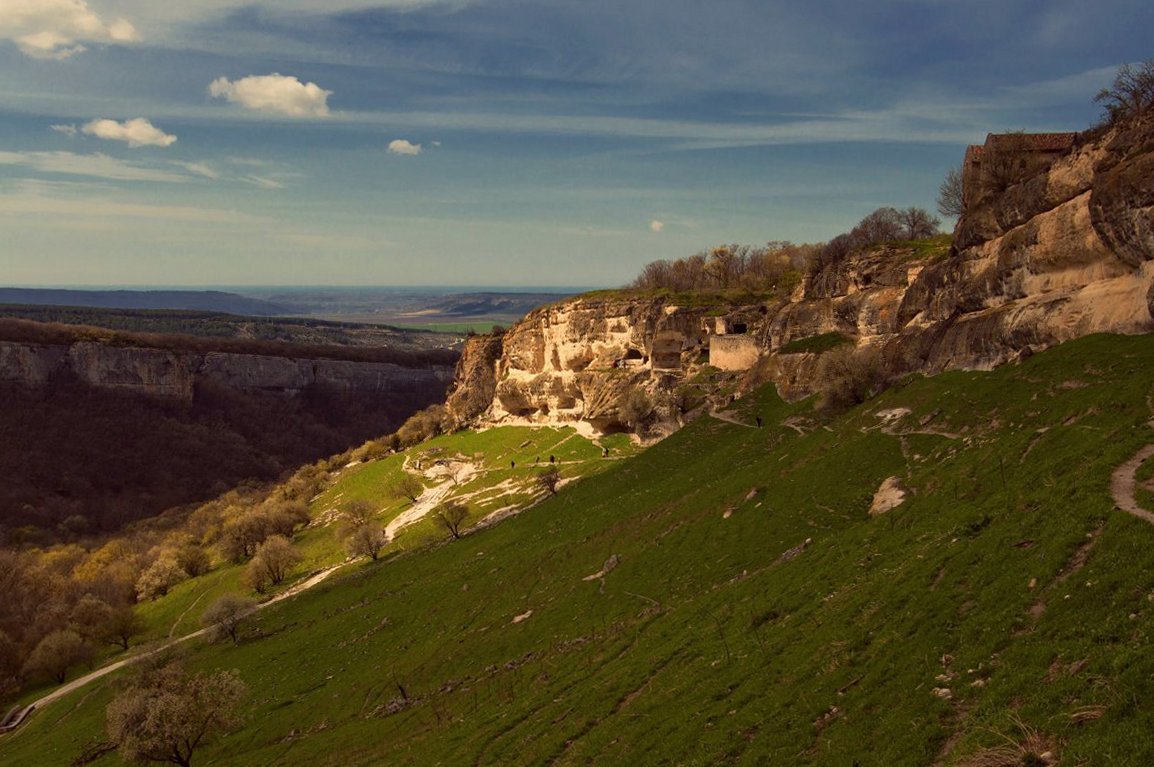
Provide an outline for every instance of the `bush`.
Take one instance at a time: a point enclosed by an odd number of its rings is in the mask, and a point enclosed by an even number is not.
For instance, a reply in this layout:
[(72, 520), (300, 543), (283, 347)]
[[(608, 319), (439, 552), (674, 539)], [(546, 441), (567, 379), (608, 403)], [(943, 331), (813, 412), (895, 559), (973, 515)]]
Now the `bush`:
[(847, 346), (841, 346), (827, 352), (819, 358), (816, 374), (816, 380), (820, 394), (817, 405), (820, 410), (839, 411), (864, 402), (883, 391), (889, 383), (889, 377), (884, 366), (880, 351), (873, 347), (858, 349)]

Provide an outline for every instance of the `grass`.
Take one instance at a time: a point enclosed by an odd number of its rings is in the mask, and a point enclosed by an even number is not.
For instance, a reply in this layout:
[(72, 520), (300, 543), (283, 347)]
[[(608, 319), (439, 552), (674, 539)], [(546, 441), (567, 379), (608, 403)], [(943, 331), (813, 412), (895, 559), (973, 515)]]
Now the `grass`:
[[(606, 764), (976, 764), (1003, 747), (1022, 757), (1043, 743), (1066, 765), (1146, 765), (1154, 762), (1154, 711), (1144, 704), (1154, 693), (1154, 527), (1115, 510), (1107, 489), (1112, 469), (1153, 438), (1145, 397), (1154, 389), (1154, 339), (1095, 336), (989, 373), (956, 373), (913, 379), (834, 419), (824, 420), (806, 403), (787, 405), (766, 389), (736, 403), (739, 418), (764, 421), (762, 430), (702, 418), (656, 446), (624, 460), (587, 462), (599, 472), (502, 524), (454, 541), (391, 554), (385, 562), (354, 565), (312, 591), (261, 613), (238, 646), (192, 646), (190, 662), (202, 668), (237, 668), (251, 688), (245, 727), (197, 754), (199, 764), (260, 765)], [(25, 728), (0, 741), (0, 764), (66, 765), (102, 735), (103, 710), (115, 683), (97, 683), (33, 716)], [(494, 480), (548, 449), (574, 460), (599, 448), (565, 442), (563, 433), (535, 436), (493, 430), (441, 438), (416, 449), (483, 453)], [(867, 514), (874, 491), (889, 476), (899, 476), (909, 492), (905, 504), (877, 518)], [(374, 463), (348, 469), (337, 485), (349, 492), (370, 486), (393, 469)], [(888, 427), (876, 413), (897, 408), (911, 412)], [(111, 754), (91, 764), (120, 764)]]
[(784, 345), (777, 352), (787, 354), (802, 353), (809, 353), (820, 354), (831, 349), (853, 342), (837, 331), (794, 340)]

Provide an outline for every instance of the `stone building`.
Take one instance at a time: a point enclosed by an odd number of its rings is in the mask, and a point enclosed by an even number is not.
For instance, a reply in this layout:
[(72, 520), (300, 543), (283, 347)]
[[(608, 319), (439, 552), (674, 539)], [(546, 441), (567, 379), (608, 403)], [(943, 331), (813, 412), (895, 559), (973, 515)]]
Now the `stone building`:
[(963, 204), (966, 209), (989, 195), (999, 193), (1010, 185), (1044, 170), (1056, 159), (1067, 153), (1073, 148), (1078, 136), (1076, 132), (1030, 134), (1026, 133), (988, 134), (984, 145), (970, 145), (966, 151), (962, 170)]

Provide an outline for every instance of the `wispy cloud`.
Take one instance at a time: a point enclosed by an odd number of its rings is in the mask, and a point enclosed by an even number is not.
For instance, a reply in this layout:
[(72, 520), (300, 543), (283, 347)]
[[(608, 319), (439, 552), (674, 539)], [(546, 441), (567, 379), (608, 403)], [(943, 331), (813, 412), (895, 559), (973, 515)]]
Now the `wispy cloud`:
[(0, 215), (43, 216), (58, 219), (60, 224), (88, 220), (105, 223), (111, 218), (143, 219), (152, 222), (169, 220), (179, 222), (249, 224), (267, 223), (268, 219), (229, 209), (206, 208), (193, 206), (144, 203), (119, 199), (111, 192), (101, 194), (58, 195), (52, 186), (20, 188), (17, 193), (0, 193)]
[(239, 176), (239, 180), (245, 183), (262, 189), (273, 190), (278, 190), (284, 188), (284, 184), (280, 182), (270, 178), (254, 175)]
[(221, 76), (208, 86), (208, 94), (215, 98), (221, 98), (249, 109), (295, 117), (324, 117), (330, 114), (327, 99), (333, 92), (323, 89), (314, 82), (302, 83), (298, 78), (274, 73), (269, 75), (249, 76), (233, 81)]
[(650, 221), (649, 226), (650, 231), (654, 233), (659, 233), (663, 231), (665, 227), (665, 223), (660, 220), (654, 219)]
[(84, 51), (86, 43), (134, 42), (140, 38), (134, 26), (124, 18), (106, 21), (96, 14), (85, 0), (7, 0), (0, 4), (0, 38), (14, 42), (24, 54), (37, 59), (62, 60)]
[(183, 182), (188, 180), (188, 176), (165, 169), (125, 161), (102, 154), (80, 154), (69, 152), (16, 152), (0, 151), (0, 165), (19, 166), (42, 173), (92, 177), (118, 181), (165, 182)]
[(195, 162), (173, 161), (172, 164), (182, 168), (192, 174), (201, 177), (212, 180), (217, 180), (221, 178), (221, 173), (215, 168), (207, 163), (199, 162)]

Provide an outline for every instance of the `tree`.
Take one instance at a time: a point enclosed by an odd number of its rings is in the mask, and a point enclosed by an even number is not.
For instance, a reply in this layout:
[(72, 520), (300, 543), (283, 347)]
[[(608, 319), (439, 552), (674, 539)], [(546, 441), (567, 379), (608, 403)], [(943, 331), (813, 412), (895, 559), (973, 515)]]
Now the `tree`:
[(288, 539), (279, 535), (273, 535), (260, 544), (245, 571), (246, 583), (259, 593), (263, 593), (270, 585), (277, 585), (283, 582), (289, 571), (300, 562), (303, 558)]
[(389, 493), (392, 497), (400, 499), (406, 499), (411, 502), (415, 503), (424, 490), (424, 486), (418, 478), (411, 474), (407, 473), (403, 473), (401, 477), (392, 483), (389, 487)]
[(468, 514), (468, 507), (458, 501), (447, 501), (439, 506), (436, 513), (436, 518), (450, 533), (454, 540), (461, 538), (460, 529)]
[(1142, 114), (1154, 108), (1154, 57), (1136, 66), (1125, 64), (1118, 69), (1111, 87), (1100, 90), (1093, 100), (1104, 105), (1105, 110), (1104, 119), (1109, 124), (1115, 124), (1121, 120)]
[(898, 212), (900, 222), (904, 230), (903, 235), (905, 240), (916, 240), (931, 237), (938, 233), (938, 228), (940, 224), (940, 220), (934, 217), (922, 208), (910, 207)]
[(36, 646), (25, 662), (23, 668), (25, 675), (33, 676), (42, 674), (51, 677), (58, 683), (63, 683), (70, 668), (79, 663), (91, 663), (93, 656), (93, 648), (75, 631), (65, 629), (52, 632), (45, 636)]
[(536, 476), (536, 484), (551, 495), (556, 495), (561, 478), (559, 469), (556, 465), (551, 465), (540, 471)]
[(357, 556), (367, 556), (374, 561), (379, 557), (381, 550), (388, 544), (388, 536), (384, 529), (378, 524), (371, 522), (352, 529), (346, 537), (346, 548), (350, 555)]
[(245, 512), (227, 523), (222, 531), (220, 543), (222, 555), (234, 562), (240, 562), (254, 554), (257, 547), (272, 533), (270, 529), (269, 520), (266, 516), (258, 512)]
[(142, 633), (147, 627), (131, 605), (123, 604), (114, 606), (93, 595), (84, 595), (74, 606), (70, 614), (70, 622), (75, 631), (88, 641), (96, 640), (119, 646), (124, 650), (128, 649), (131, 638)]
[(160, 556), (147, 568), (142, 573), (136, 583), (136, 591), (138, 599), (142, 601), (151, 600), (167, 594), (170, 588), (187, 579), (187, 573), (182, 569), (173, 554), (165, 553)]
[(190, 541), (182, 545), (175, 554), (177, 563), (186, 572), (189, 577), (196, 577), (207, 573), (211, 568), (211, 559), (207, 551), (200, 546)]
[(939, 187), (939, 191), (937, 199), (937, 211), (944, 216), (954, 218), (960, 217), (964, 210), (963, 178), (961, 167), (955, 167), (950, 169)]
[(135, 679), (105, 709), (108, 736), (118, 745), (121, 756), (128, 762), (160, 762), (189, 767), (195, 750), (215, 736), (233, 730), (238, 723), (238, 707), (248, 691), (236, 670), (191, 675), (174, 663)]
[(372, 505), (367, 501), (359, 499), (345, 501), (342, 505), (340, 515), (343, 523), (348, 530), (352, 530), (360, 526), (367, 524), (372, 521), (374, 510)]
[(256, 611), (257, 603), (252, 599), (235, 594), (225, 594), (212, 603), (204, 612), (201, 617), (201, 623), (208, 631), (208, 637), (210, 641), (220, 641), (227, 637), (231, 639), (234, 644), (239, 644), (239, 635), (241, 624)]
[(353, 556), (368, 556), (375, 561), (388, 541), (388, 537), (385, 531), (374, 519), (373, 505), (366, 501), (357, 499), (346, 501), (341, 507), (341, 517), (345, 530), (345, 540), (346, 550)]
[(113, 609), (107, 621), (103, 626), (99, 638), (105, 641), (119, 646), (124, 650), (128, 650), (131, 639), (143, 633), (147, 627), (143, 619), (130, 605), (122, 605)]

